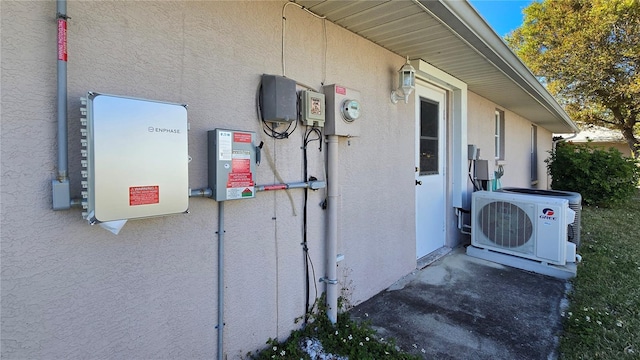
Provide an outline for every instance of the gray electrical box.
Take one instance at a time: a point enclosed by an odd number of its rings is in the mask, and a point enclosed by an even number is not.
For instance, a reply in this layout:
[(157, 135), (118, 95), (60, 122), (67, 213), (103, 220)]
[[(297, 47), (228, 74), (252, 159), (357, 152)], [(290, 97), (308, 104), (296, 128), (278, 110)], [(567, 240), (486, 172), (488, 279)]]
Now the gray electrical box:
[(281, 76), (262, 74), (260, 94), (260, 104), (262, 116), (262, 120), (268, 122), (278, 122), (289, 123), (297, 119), (296, 86), (295, 81)]
[(475, 160), (475, 177), (476, 179), (486, 181), (491, 180), (490, 173), (489, 164), (488, 160)]
[(91, 92), (86, 99), (86, 127), (83, 131), (82, 145), (83, 165), (82, 177), (84, 216), (90, 223), (149, 217), (184, 212), (188, 210), (189, 198), (188, 169), (188, 133), (187, 110), (186, 105), (95, 93)]
[(325, 94), (305, 90), (300, 92), (300, 101), (301, 115), (300, 117), (303, 124), (307, 126), (312, 126), (323, 127), (325, 122)]
[(208, 176), (209, 186), (213, 192), (212, 197), (217, 201), (221, 201), (251, 198), (255, 197), (255, 184), (254, 177), (256, 160), (255, 133), (250, 131), (242, 131), (222, 129), (208, 130)]
[(334, 135), (350, 137), (359, 136), (362, 110), (360, 102), (360, 94), (358, 91), (334, 84), (327, 85), (323, 88), (326, 100), (326, 119), (324, 131), (325, 135)]

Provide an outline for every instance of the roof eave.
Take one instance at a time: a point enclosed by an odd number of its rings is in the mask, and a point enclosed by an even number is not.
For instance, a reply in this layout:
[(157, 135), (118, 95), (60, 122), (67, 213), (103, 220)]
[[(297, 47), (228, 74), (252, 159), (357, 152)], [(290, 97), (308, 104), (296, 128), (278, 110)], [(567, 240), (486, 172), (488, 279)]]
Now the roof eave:
[[(423, 0), (412, 0), (418, 2), (431, 13), (436, 16), (443, 15), (440, 10), (445, 9), (457, 19), (459, 23), (446, 22), (450, 28), (471, 46), (474, 48), (515, 83), (528, 93), (537, 101), (567, 126), (566, 132), (579, 132), (580, 130), (545, 87), (541, 84), (528, 68), (516, 55), (467, 1)], [(433, 4), (435, 3), (441, 5), (440, 9)], [(461, 25), (465, 28), (460, 29), (456, 27)], [(484, 46), (473, 46), (479, 43)], [(436, 13), (432, 12), (435, 8)]]

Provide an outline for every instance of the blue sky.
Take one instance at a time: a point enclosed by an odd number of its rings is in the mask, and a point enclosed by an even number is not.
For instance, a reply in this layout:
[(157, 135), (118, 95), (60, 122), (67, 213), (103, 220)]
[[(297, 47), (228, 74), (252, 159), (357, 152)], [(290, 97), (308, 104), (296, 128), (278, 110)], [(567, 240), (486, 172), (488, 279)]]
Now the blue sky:
[(523, 20), (522, 9), (526, 7), (534, 1), (531, 0), (468, 0), (471, 4), (494, 29), (498, 35), (502, 37), (521, 25)]

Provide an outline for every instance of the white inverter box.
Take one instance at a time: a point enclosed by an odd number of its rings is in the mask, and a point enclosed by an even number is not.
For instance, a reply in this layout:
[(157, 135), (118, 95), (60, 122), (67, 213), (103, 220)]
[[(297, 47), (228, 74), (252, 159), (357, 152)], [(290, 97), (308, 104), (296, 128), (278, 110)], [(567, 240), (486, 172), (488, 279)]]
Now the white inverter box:
[(103, 94), (92, 92), (87, 96), (86, 140), (82, 140), (87, 149), (82, 151), (86, 158), (82, 163), (87, 167), (82, 173), (84, 180), (82, 184), (86, 189), (83, 193), (86, 216), (90, 223), (150, 217), (184, 212), (188, 210), (189, 195), (188, 174), (188, 125), (186, 105)]

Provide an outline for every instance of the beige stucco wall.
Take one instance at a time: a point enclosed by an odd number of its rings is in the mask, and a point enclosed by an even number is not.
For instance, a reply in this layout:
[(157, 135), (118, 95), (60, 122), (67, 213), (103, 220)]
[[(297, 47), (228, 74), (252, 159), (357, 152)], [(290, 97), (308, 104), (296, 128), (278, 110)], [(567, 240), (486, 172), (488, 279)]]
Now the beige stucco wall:
[[(532, 122), (472, 92), (468, 92), (468, 144), (475, 144), (481, 149), (480, 154), (482, 159), (489, 160), (489, 166), (495, 168), (494, 153), (494, 115), (496, 109), (504, 111), (505, 121), (505, 137), (504, 174), (501, 180), (502, 187), (531, 187), (530, 176), (530, 158), (531, 130)], [(552, 133), (538, 125), (537, 129), (538, 163), (538, 188), (547, 190), (548, 178), (544, 160), (548, 158), (552, 143)]]
[[(213, 358), (216, 352), (217, 274), (217, 205), (212, 199), (191, 198), (189, 214), (128, 222), (118, 237), (81, 219), (80, 210), (52, 211), (50, 182), (56, 171), (56, 6), (54, 1), (2, 1), (2, 358)], [(69, 145), (73, 196), (79, 196), (79, 97), (91, 91), (189, 104), (190, 185), (193, 189), (207, 186), (206, 131), (219, 127), (254, 131), (264, 140), (283, 180), (293, 182), (302, 181), (302, 130), (300, 126), (290, 139), (275, 141), (265, 136), (256, 117), (255, 96), (261, 73), (281, 74), (281, 12), (284, 1), (254, 2), (69, 2)], [(326, 84), (337, 83), (361, 91), (364, 111), (360, 138), (340, 139), (340, 215), (338, 251), (346, 256), (339, 266), (352, 284), (348, 295), (354, 304), (369, 298), (415, 268), (414, 191), (413, 184), (413, 106), (389, 102), (390, 85), (405, 60), (331, 23), (327, 23)], [(261, 347), (269, 337), (285, 338), (304, 309), (304, 268), (301, 248), (303, 190), (292, 190), (293, 207), (285, 192), (258, 193), (255, 199), (225, 203), (225, 351), (231, 359)], [(292, 5), (287, 8), (286, 76), (319, 89), (323, 77), (322, 22)], [(324, 240), (325, 212), (317, 205), (324, 199), (324, 191), (310, 192), (308, 241), (317, 279), (324, 274)], [(323, 179), (323, 153), (314, 142), (309, 150), (309, 174)], [(265, 160), (255, 174), (259, 185), (278, 182)]]

